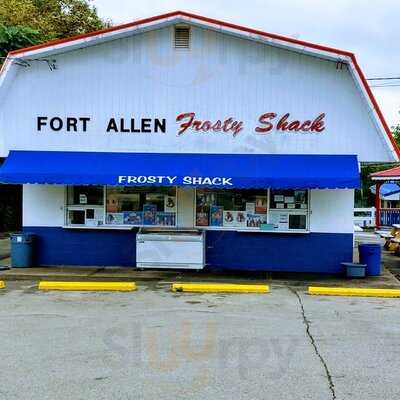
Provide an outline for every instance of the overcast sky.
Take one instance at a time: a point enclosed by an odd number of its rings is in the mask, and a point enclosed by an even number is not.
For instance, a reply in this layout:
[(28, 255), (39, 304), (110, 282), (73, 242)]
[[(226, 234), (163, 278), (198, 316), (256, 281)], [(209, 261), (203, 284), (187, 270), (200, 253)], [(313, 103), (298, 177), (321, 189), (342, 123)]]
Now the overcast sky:
[[(122, 0), (92, 0), (101, 17), (111, 19), (113, 23), (123, 23), (176, 10), (182, 10), (255, 28), (269, 32), (281, 34), (354, 52), (367, 77), (379, 77), (400, 76), (400, 0), (394, 0), (237, 0)], [(374, 92), (390, 126), (400, 122), (400, 87), (373, 88)], [(400, 80), (395, 82), (400, 84)]]

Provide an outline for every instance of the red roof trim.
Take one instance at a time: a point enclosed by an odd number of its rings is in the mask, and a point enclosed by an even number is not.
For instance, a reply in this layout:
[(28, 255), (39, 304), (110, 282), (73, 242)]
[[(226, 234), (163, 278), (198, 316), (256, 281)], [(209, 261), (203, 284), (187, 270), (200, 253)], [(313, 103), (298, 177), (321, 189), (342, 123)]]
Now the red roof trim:
[(133, 27), (142, 24), (148, 23), (167, 18), (176, 16), (182, 13), (178, 11), (139, 20), (129, 23), (117, 25), (112, 27), (83, 34), (60, 39), (53, 40), (45, 43), (29, 47), (16, 50), (9, 52), (10, 56), (30, 51), (32, 51), (65, 43), (72, 42), (78, 40), (92, 37), (124, 29)]
[(202, 16), (185, 12), (179, 11), (178, 10), (178, 14), (191, 18), (197, 19), (207, 23), (215, 24), (249, 33), (258, 35), (278, 40), (307, 47), (316, 49), (322, 51), (330, 52), (341, 55), (346, 56), (351, 56), (353, 53), (346, 51), (313, 43), (297, 39), (284, 36), (263, 31), (254, 29), (231, 23)]
[(13, 55), (45, 48), (82, 39), (88, 38), (125, 29), (152, 22), (177, 16), (182, 16), (199, 20), (207, 23), (219, 25), (229, 28), (278, 40), (319, 50), (333, 53), (345, 56), (351, 56), (353, 53), (346, 51), (316, 44), (292, 38), (266, 32), (242, 26), (227, 22), (206, 17), (182, 11), (176, 11), (120, 25), (113, 26), (113, 27), (67, 38), (54, 40), (38, 45), (16, 50), (10, 52), (9, 55)]
[(400, 158), (400, 150), (397, 145), (374, 96), (358, 63), (354, 54), (350, 52), (305, 41), (266, 32), (206, 17), (182, 11), (176, 11), (136, 21), (130, 23), (119, 25), (109, 28), (67, 38), (52, 41), (38, 45), (10, 52), (9, 55), (12, 56), (27, 52), (45, 48), (82, 39), (88, 38), (129, 28), (139, 25), (157, 21), (173, 17), (181, 16), (194, 19), (208, 23), (217, 25), (277, 40), (321, 51), (332, 53), (350, 58), (360, 78), (365, 90), (390, 141), (398, 157)]

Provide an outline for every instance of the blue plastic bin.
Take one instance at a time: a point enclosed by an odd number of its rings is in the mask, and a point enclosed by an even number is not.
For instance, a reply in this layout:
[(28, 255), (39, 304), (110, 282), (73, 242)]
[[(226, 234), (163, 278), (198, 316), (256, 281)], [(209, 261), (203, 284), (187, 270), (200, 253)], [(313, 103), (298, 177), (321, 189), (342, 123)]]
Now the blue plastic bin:
[(11, 235), (11, 266), (14, 268), (25, 268), (33, 266), (34, 258), (34, 235), (23, 233)]
[(366, 275), (366, 271), (367, 265), (363, 264), (353, 263), (348, 262), (344, 262), (340, 264), (344, 267), (345, 271), (346, 277), (351, 278), (364, 278)]
[(381, 245), (377, 243), (366, 243), (362, 244), (359, 244), (359, 260), (361, 264), (367, 264), (366, 273), (367, 276), (379, 276), (381, 273)]

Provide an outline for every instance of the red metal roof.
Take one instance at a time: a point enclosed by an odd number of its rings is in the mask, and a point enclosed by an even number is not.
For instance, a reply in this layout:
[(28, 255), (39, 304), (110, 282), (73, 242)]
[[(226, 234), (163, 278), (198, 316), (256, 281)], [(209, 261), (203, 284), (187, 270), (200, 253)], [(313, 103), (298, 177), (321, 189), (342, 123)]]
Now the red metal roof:
[(394, 167), (387, 170), (376, 172), (369, 175), (373, 178), (387, 178), (389, 179), (395, 177), (400, 177), (400, 166), (396, 166), (398, 167)]

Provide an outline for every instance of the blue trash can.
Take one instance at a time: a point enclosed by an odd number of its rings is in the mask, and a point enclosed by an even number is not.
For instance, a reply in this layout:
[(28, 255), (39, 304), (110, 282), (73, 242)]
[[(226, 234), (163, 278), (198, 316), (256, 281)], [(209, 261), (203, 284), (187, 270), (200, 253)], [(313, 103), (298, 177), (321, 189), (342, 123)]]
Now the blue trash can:
[(377, 243), (363, 243), (359, 245), (359, 263), (367, 265), (366, 272), (366, 276), (379, 276), (381, 273), (381, 245)]
[(34, 258), (34, 235), (25, 233), (20, 233), (11, 235), (11, 266), (14, 268), (25, 268), (33, 266)]

